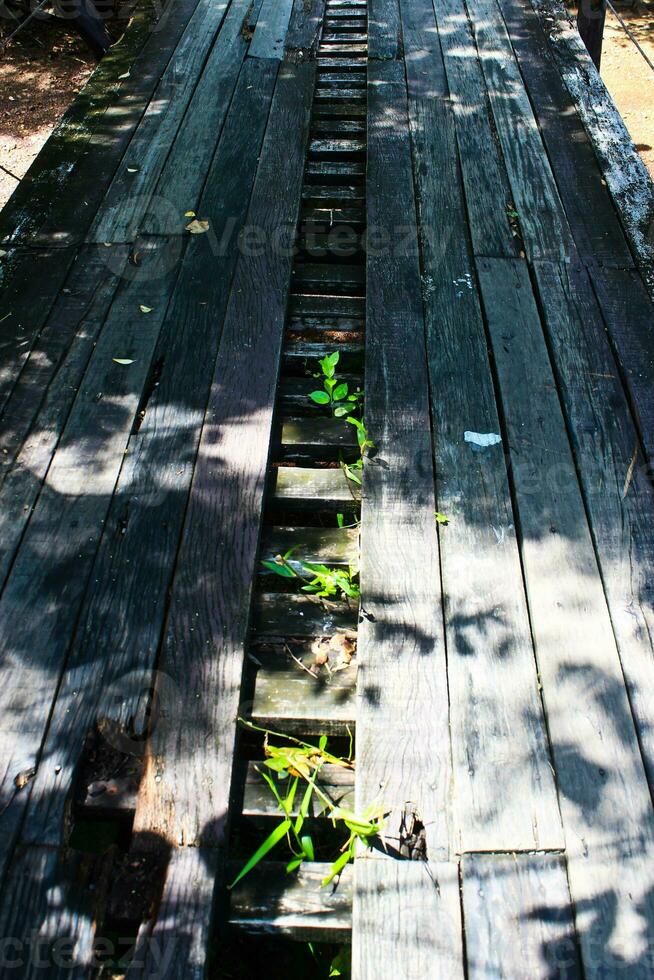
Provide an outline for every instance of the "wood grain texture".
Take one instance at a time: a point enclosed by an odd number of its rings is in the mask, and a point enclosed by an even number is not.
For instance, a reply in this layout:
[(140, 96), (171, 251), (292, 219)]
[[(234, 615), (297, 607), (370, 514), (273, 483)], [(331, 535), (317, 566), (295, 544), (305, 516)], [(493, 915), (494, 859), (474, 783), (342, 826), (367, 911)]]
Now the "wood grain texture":
[[(343, 733), (354, 725), (356, 701), (356, 659), (345, 669), (330, 673), (321, 671), (311, 678), (292, 657), (281, 654), (266, 654), (257, 648), (250, 656), (256, 669), (254, 694), (251, 705), (243, 703), (240, 710), (246, 714), (251, 713), (252, 720), (261, 727), (294, 731), (304, 734)], [(299, 657), (308, 669), (315, 663), (315, 657), (309, 654)]]
[(402, 53), (401, 25), (398, 0), (368, 0), (367, 8), (368, 20), (368, 61), (399, 59)]
[(382, 980), (439, 980), (446, 977), (450, 980), (464, 977), (463, 947), (458, 872), (457, 864), (417, 861), (396, 861), (388, 860), (359, 860), (355, 861), (352, 948), (352, 980), (367, 980), (372, 977)]
[[(579, 935), (586, 975), (601, 977), (608, 963), (616, 964), (623, 955), (633, 976), (646, 976), (647, 968), (633, 937), (652, 920), (653, 875), (650, 857), (654, 843), (651, 799), (622, 671), (634, 671), (634, 665), (619, 658), (614, 635), (616, 617), (611, 621), (572, 455), (527, 270), (522, 263), (481, 260), (479, 270), (504, 407), (520, 525), (522, 556), (531, 620), (561, 806), (571, 894), (576, 908), (590, 910)], [(595, 383), (592, 359), (587, 355), (580, 360), (580, 338), (555, 336), (557, 322), (568, 331), (578, 324), (570, 298), (552, 286), (544, 298), (549, 333), (561, 359), (575, 358), (574, 370), (561, 389), (565, 406), (569, 391), (578, 392), (585, 405)], [(598, 453), (609, 446), (608, 437), (596, 434), (587, 423), (584, 435)], [(651, 652), (632, 646), (632, 656), (651, 661)], [(611, 500), (606, 478), (596, 497)], [(583, 482), (584, 461), (576, 459)], [(596, 330), (592, 346), (599, 346)], [(604, 396), (602, 415), (609, 403)], [(539, 282), (547, 275), (539, 269)]]
[(505, 26), (495, 0), (470, 0), (467, 7), (475, 32), (475, 36), (500, 144), (502, 149), (527, 255), (531, 258), (563, 259), (571, 253), (572, 237), (551, 168)]
[[(43, 763), (33, 785), (30, 815), (24, 833), (31, 840), (56, 844), (62, 834), (64, 807), (87, 732), (96, 726), (116, 728), (128, 751), (141, 752), (144, 733), (143, 703), (155, 665), (203, 420), (238, 251), (234, 248), (216, 256), (198, 237), (190, 240), (152, 359), (154, 369), (141, 396), (138, 431), (132, 433), (94, 566), (93, 575), (82, 610), (68, 668), (61, 685), (43, 751)], [(211, 212), (217, 221), (231, 219), (237, 234), (244, 223), (277, 72), (269, 64), (258, 64), (240, 80), (214, 163), (216, 170), (227, 170), (220, 206), (213, 190)], [(241, 126), (244, 112), (250, 121), (248, 127)]]
[(573, 980), (582, 976), (578, 956), (573, 915), (566, 875), (565, 863), (561, 856), (541, 854), (473, 855), (465, 857), (462, 863), (462, 890), (468, 976), (473, 980), (485, 980), (489, 977), (528, 977), (537, 980)]
[(367, 260), (366, 386), (365, 419), (376, 452), (365, 462), (361, 525), (361, 620), (359, 628), (357, 700), (357, 805), (360, 810), (379, 798), (390, 811), (385, 835), (397, 847), (405, 806), (414, 804), (426, 828), (428, 852), (432, 858), (450, 853), (450, 755), (447, 690), (429, 418), (428, 384), (411, 156), (405, 136), (408, 123), (405, 75), (400, 62), (371, 62), (368, 79), (368, 217), (370, 226), (390, 231), (392, 248), (374, 250)]
[(289, 60), (307, 59), (315, 56), (319, 40), (323, 27), (323, 20), (325, 12), (325, 0), (296, 0), (293, 6), (286, 35), (285, 58)]
[[(507, 212), (512, 206), (512, 196), (499, 146), (492, 128), (486, 86), (469, 21), (461, 15), (461, 4), (456, 0), (446, 0), (435, 7), (429, 2), (410, 3), (403, 0), (402, 13), (405, 35), (406, 56), (410, 58), (412, 53), (411, 32), (424, 35), (425, 30), (434, 30), (433, 9), (437, 10), (437, 25), (449, 92), (446, 108), (454, 115), (459, 153), (459, 160), (465, 188), (470, 232), (475, 253), (487, 255), (518, 255), (518, 245), (512, 233)], [(438, 43), (433, 43), (433, 59), (439, 59)]]
[(465, 207), (457, 169), (454, 121), (439, 93), (443, 91), (444, 69), (435, 47), (437, 39), (425, 20), (425, 29), (406, 38), (415, 56), (407, 60), (410, 119), (423, 246), (424, 291), (436, 469), (436, 508), (450, 518), (439, 534), (444, 597), (454, 781), (455, 832), (456, 850), (521, 849), (563, 844), (540, 699), (511, 500), (502, 443), (482, 449), (465, 442), (465, 431), (502, 435), (475, 280), (465, 233)]
[[(106, 191), (105, 196), (86, 238), (93, 243), (135, 241), (143, 214), (148, 209), (155, 186), (199, 79), (207, 54), (222, 23), (230, 0), (200, 0), (161, 78), (124, 154), (121, 164)], [(155, 206), (162, 221), (174, 213), (179, 204), (156, 201)], [(218, 51), (226, 43), (218, 38)]]
[(617, 212), (603, 178), (593, 147), (574, 104), (553, 61), (548, 42), (532, 7), (521, 0), (500, 0), (500, 6), (508, 28), (516, 58), (534, 110), (578, 251), (587, 265), (599, 265), (623, 268), (633, 265), (633, 260), (624, 235)]
[(284, 53), (286, 34), (293, 5), (293, 0), (263, 0), (260, 14), (248, 53), (249, 57), (266, 58), (281, 60)]
[[(164, 238), (144, 252), (138, 278), (126, 284), (114, 303), (95, 347), (4, 590), (0, 607), (0, 647), (7, 678), (0, 691), (0, 743), (2, 747), (2, 802), (3, 846), (9, 848), (30, 784), (17, 791), (13, 779), (34, 769), (51, 707), (87, 584), (138, 406), (177, 270), (170, 267), (169, 242)], [(152, 308), (148, 315), (139, 311), (140, 303)], [(129, 365), (117, 364), (114, 357), (130, 359)]]
[(249, 606), (257, 550), (273, 409), (292, 259), (287, 249), (274, 248), (274, 235), (280, 227), (294, 229), (298, 214), (315, 69), (314, 65), (284, 66), (280, 71), (247, 219), (264, 230), (267, 247), (260, 256), (241, 255), (237, 263), (200, 444), (174, 583), (161, 671), (178, 685), (180, 714), (195, 718), (188, 728), (162, 718), (153, 735), (152, 757), (137, 808), (135, 827), (154, 832), (175, 844), (223, 843)]

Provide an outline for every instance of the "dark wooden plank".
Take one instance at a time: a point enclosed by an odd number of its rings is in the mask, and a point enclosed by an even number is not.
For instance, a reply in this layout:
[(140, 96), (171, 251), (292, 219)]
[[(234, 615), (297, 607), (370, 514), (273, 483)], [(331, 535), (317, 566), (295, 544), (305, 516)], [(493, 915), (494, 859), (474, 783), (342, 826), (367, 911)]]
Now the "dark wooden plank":
[[(284, 863), (264, 862), (242, 880), (231, 893), (230, 925), (249, 933), (272, 933), (286, 935), (305, 942), (315, 941), (348, 942), (350, 934), (352, 898), (352, 871), (348, 867), (340, 877), (337, 884), (324, 888), (319, 886), (329, 870), (329, 864), (305, 863), (296, 874), (287, 876)], [(241, 867), (237, 862), (230, 862), (230, 873), (237, 874)]]
[[(355, 892), (367, 895), (366, 904), (354, 902), (352, 937), (352, 977), (361, 980), (371, 977), (384, 978), (414, 977), (423, 980), (435, 980), (446, 977), (453, 980), (464, 977), (462, 929), (459, 893), (458, 866), (454, 864), (418, 861), (395, 861), (383, 860), (356, 861), (354, 870)], [(390, 901), (395, 905), (395, 915), (386, 917)]]
[[(155, 187), (155, 206), (152, 210), (138, 211), (142, 204), (138, 199), (133, 221), (133, 233), (139, 228), (139, 215), (142, 214), (142, 230), (147, 233), (182, 233), (190, 221), (183, 212), (198, 209), (201, 192), (228, 113), (248, 44), (244, 38), (243, 23), (256, 24), (261, 0), (232, 0), (216, 41), (209, 55)], [(139, 174), (124, 173), (122, 186), (125, 194), (139, 198), (149, 192), (150, 178), (145, 174), (143, 185)], [(161, 212), (161, 201), (168, 202), (171, 220)], [(204, 220), (208, 217), (203, 210), (199, 213)], [(158, 140), (165, 136), (165, 125), (162, 135), (156, 135)], [(133, 151), (131, 147), (128, 155), (131, 160)], [(141, 166), (133, 161), (130, 166)]]
[(398, 0), (368, 0), (368, 54), (369, 60), (391, 60), (401, 57), (402, 51), (401, 26)]
[(293, 226), (298, 216), (315, 65), (284, 65), (280, 71), (246, 222), (263, 228), (267, 247), (259, 256), (241, 254), (237, 263), (200, 444), (174, 582), (160, 670), (179, 685), (179, 708), (197, 719), (192, 728), (160, 723), (153, 735), (153, 754), (158, 760), (157, 767), (147, 770), (136, 814), (134, 827), (178, 844), (223, 843), (228, 802), (249, 605), (255, 568), (274, 400), (293, 256), (274, 247), (273, 232), (281, 226)]
[[(154, 355), (156, 379), (150, 378), (149, 398), (143, 399), (138, 431), (132, 434), (94, 566), (93, 578), (82, 611), (71, 658), (71, 668), (64, 676), (52, 714), (44, 752), (57, 763), (40, 768), (34, 781), (25, 835), (33, 841), (56, 843), (62, 834), (65, 804), (82, 750), (85, 733), (97, 727), (115, 726), (128, 746), (138, 752), (143, 693), (150, 685), (166, 611), (166, 596), (172, 577), (207, 399), (238, 251), (233, 248), (215, 256), (198, 235), (189, 242)], [(220, 193), (208, 189), (209, 212), (219, 221), (231, 219), (237, 232), (244, 223), (276, 77), (275, 65), (257, 61), (243, 71), (211, 172), (224, 173)], [(241, 125), (245, 114), (249, 126)]]
[(343, 420), (323, 417), (298, 417), (283, 419), (281, 427), (281, 447), (296, 450), (302, 449), (319, 455), (327, 449), (336, 451), (340, 448), (357, 447), (357, 439), (355, 427)]
[(532, 7), (517, 0), (501, 0), (500, 4), (511, 38), (512, 45), (531, 101), (578, 250), (586, 263), (624, 268), (633, 265), (633, 260), (625, 239), (618, 216), (603, 178), (592, 146), (574, 104), (552, 59), (548, 44)]
[(540, 980), (571, 980), (582, 976), (578, 956), (573, 913), (567, 882), (565, 864), (561, 856), (541, 854), (528, 855), (475, 855), (464, 858), (462, 864), (463, 898), (468, 976), (474, 980), (495, 976), (510, 977), (524, 976)]
[(654, 492), (646, 468), (638, 462), (640, 451), (639, 438), (588, 276), (583, 268), (537, 265), (536, 276), (548, 337), (561, 391), (582, 488), (612, 622), (651, 787), (654, 787), (654, 721), (649, 693), (654, 683), (654, 612), (651, 599), (651, 585), (654, 572)]
[(263, 0), (261, 11), (248, 52), (249, 57), (266, 58), (281, 60), (284, 53), (286, 34), (293, 5), (293, 0)]
[[(651, 732), (651, 699), (642, 696), (652, 682), (652, 653), (648, 635), (631, 635), (641, 615), (638, 596), (621, 595), (632, 568), (634, 586), (646, 570), (638, 563), (637, 528), (629, 519), (634, 509), (615, 505), (613, 486), (624, 478), (622, 466), (614, 470), (610, 454), (619, 448), (621, 414), (615, 381), (595, 376), (605, 343), (580, 290), (567, 280), (569, 269), (549, 265), (537, 272), (550, 343), (577, 460), (573, 456), (527, 269), (524, 263), (483, 259), (478, 267), (503, 404), (521, 532), (523, 566), (564, 829), (570, 889), (575, 908), (593, 908), (593, 916), (579, 937), (586, 976), (601, 976), (614, 941), (625, 949), (636, 915), (649, 922), (654, 914), (651, 864), (647, 857), (654, 844), (654, 814), (641, 753)], [(603, 525), (595, 518), (598, 504), (605, 519), (620, 524), (601, 537)], [(645, 976), (648, 969), (630, 963), (630, 975)], [(640, 746), (631, 713), (634, 707), (642, 734)], [(621, 662), (617, 647), (629, 628)], [(609, 429), (602, 424), (610, 405)], [(612, 592), (626, 604), (623, 612)], [(633, 696), (631, 707), (624, 678)]]
[[(130, 242), (135, 240), (141, 219), (148, 207), (163, 165), (174, 141), (184, 114), (191, 100), (209, 50), (220, 28), (229, 5), (229, 0), (199, 0), (197, 7), (161, 78), (124, 154), (121, 164), (106, 191), (104, 198), (87, 236), (87, 240), (93, 242)], [(176, 201), (168, 204), (156, 202), (164, 217), (173, 214), (180, 204)], [(222, 48), (219, 34), (217, 45)]]
[(0, 320), (0, 412), (3, 410), (36, 340), (65, 281), (75, 257), (75, 250), (69, 248), (33, 250), (10, 249), (2, 260), (0, 282), (0, 307), (3, 311)]
[(254, 601), (253, 618), (253, 632), (258, 638), (269, 637), (299, 637), (328, 635), (339, 629), (355, 629), (357, 621), (357, 605), (353, 603), (326, 601), (312, 596), (270, 592), (258, 595)]
[[(501, 439), (502, 435), (483, 322), (465, 230), (465, 207), (456, 163), (454, 122), (440, 96), (443, 72), (433, 31), (425, 30), (408, 41), (414, 56), (407, 59), (410, 118), (423, 245), (423, 273), (436, 471), (436, 508), (450, 519), (439, 535), (444, 595), (454, 781), (455, 835), (457, 850), (509, 850), (562, 845), (560, 821), (550, 764), (510, 491)], [(495, 442), (483, 448), (467, 440), (466, 433), (493, 435)]]
[[(527, 255), (532, 258), (564, 259), (571, 254), (572, 238), (562, 203), (505, 26), (495, 0), (471, 0), (467, 7), (475, 29), (475, 36), (499, 139), (503, 154)], [(459, 4), (462, 15), (465, 9)]]
[(619, 364), (637, 423), (649, 466), (654, 468), (654, 387), (651, 382), (654, 372), (654, 334), (651, 327), (654, 322), (654, 305), (649, 298), (641, 277), (635, 271), (610, 269), (602, 270), (592, 268), (589, 272), (616, 359)]
[(325, 9), (325, 0), (303, 0), (303, 3), (294, 3), (286, 36), (285, 59), (290, 60), (304, 60), (315, 57), (322, 28)]
[[(2, 596), (0, 620), (0, 645), (7, 678), (0, 691), (0, 740), (2, 755), (2, 856), (11, 845), (29, 789), (29, 781), (18, 790), (13, 780), (35, 768), (48, 717), (102, 530), (150, 366), (153, 352), (178, 270), (170, 267), (169, 242), (165, 238), (143, 250), (138, 279), (126, 284), (113, 303), (78, 392)], [(114, 357), (130, 359), (130, 364), (116, 364)], [(139, 310), (141, 303), (152, 310), (146, 315)]]
[(328, 509), (343, 510), (347, 505), (358, 504), (360, 497), (360, 488), (346, 478), (340, 467), (330, 468), (310, 468), (281, 466), (274, 470), (273, 483), (271, 489), (272, 503), (278, 507), (310, 507), (314, 509)]
[[(485, 82), (470, 24), (461, 14), (461, 4), (455, 0), (447, 0), (437, 6), (437, 22), (450, 98), (446, 105), (455, 118), (460, 164), (465, 188), (470, 232), (475, 253), (489, 255), (518, 255), (518, 246), (512, 231), (507, 212), (513, 202), (497, 138), (491, 126), (491, 116)], [(407, 57), (412, 55), (411, 34), (424, 35), (424, 31), (435, 30), (433, 6), (425, 3), (412, 4), (405, 1), (401, 4), (405, 36), (405, 49)], [(436, 42), (432, 48), (434, 59), (438, 60), (440, 53)]]

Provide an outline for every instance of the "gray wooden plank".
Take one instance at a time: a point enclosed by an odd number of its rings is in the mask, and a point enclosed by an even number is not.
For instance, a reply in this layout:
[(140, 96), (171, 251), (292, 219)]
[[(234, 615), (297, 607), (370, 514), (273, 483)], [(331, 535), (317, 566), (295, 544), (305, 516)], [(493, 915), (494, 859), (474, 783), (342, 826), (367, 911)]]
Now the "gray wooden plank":
[(385, 835), (396, 847), (407, 803), (414, 804), (426, 828), (428, 852), (432, 860), (450, 853), (450, 755), (446, 674), (431, 450), (427, 372), (411, 156), (406, 134), (408, 123), (404, 68), (399, 61), (370, 62), (368, 81), (368, 219), (372, 227), (406, 231), (394, 249), (376, 249), (367, 256), (366, 388), (365, 418), (376, 453), (364, 465), (361, 529), (361, 575), (362, 613), (359, 629), (357, 699), (357, 806), (361, 810), (380, 797), (390, 812)]
[[(154, 207), (142, 214), (142, 231), (146, 233), (182, 233), (190, 221), (184, 212), (196, 209), (213, 158), (238, 80), (242, 62), (248, 49), (243, 30), (243, 22), (256, 23), (261, 0), (232, 0), (216, 41), (210, 52), (177, 133), (154, 190)], [(147, 188), (137, 182), (139, 174), (124, 175), (124, 186), (127, 193), (139, 196), (147, 192)], [(161, 212), (161, 201), (173, 205)], [(134, 229), (138, 228), (139, 211), (134, 216)], [(200, 215), (204, 220), (208, 217), (203, 210)]]
[(315, 56), (321, 32), (322, 32), (325, 9), (325, 0), (301, 0), (303, 1), (294, 3), (286, 35), (285, 56), (286, 60), (305, 60)]
[(561, 856), (538, 854), (473, 855), (464, 857), (462, 864), (462, 891), (466, 941), (467, 975), (473, 980), (486, 980), (490, 977), (528, 977), (534, 980), (571, 980), (582, 976), (578, 955), (573, 912), (567, 882), (565, 864)]
[(346, 602), (342, 601), (334, 602), (303, 594), (275, 593), (259, 593), (253, 602), (252, 625), (253, 632), (258, 638), (269, 637), (306, 637), (328, 635), (339, 629), (355, 629), (357, 620), (357, 604), (353, 601)]
[[(384, 860), (359, 860), (355, 861), (352, 942), (352, 980), (367, 980), (372, 977), (388, 980), (403, 978), (414, 980), (453, 980), (464, 977), (462, 928), (457, 864), (416, 861), (398, 861)], [(391, 902), (395, 914), (387, 915)]]
[(288, 561), (294, 567), (300, 562), (322, 562), (330, 565), (345, 564), (356, 565), (358, 558), (358, 532), (356, 528), (343, 528), (277, 527), (264, 528), (260, 553), (262, 559), (273, 560), (278, 554), (284, 554), (293, 549)]
[[(434, 30), (434, 9), (437, 14), (437, 22), (450, 97), (447, 104), (455, 119), (460, 163), (465, 188), (470, 232), (475, 253), (489, 255), (518, 255), (518, 246), (512, 232), (507, 212), (513, 204), (499, 145), (491, 126), (487, 91), (470, 24), (461, 14), (461, 4), (455, 0), (448, 0), (437, 5), (422, 3), (416, 5), (402, 1), (402, 13), (405, 30), (405, 49), (409, 58), (411, 53), (410, 32)], [(432, 49), (435, 60), (439, 55), (438, 46), (435, 42)]]
[(398, 0), (368, 0), (367, 8), (368, 18), (368, 61), (379, 60), (392, 60), (400, 57), (402, 52), (401, 25)]
[[(132, 137), (119, 167), (106, 192), (105, 196), (87, 236), (89, 242), (131, 242), (135, 239), (142, 216), (148, 208), (162, 167), (173, 143), (202, 71), (205, 59), (220, 28), (230, 0), (200, 0), (196, 9)], [(155, 202), (155, 206), (162, 219), (173, 215), (180, 202)]]
[[(116, 298), (94, 350), (4, 590), (0, 606), (0, 643), (6, 678), (0, 690), (0, 742), (2, 754), (2, 857), (11, 845), (29, 789), (29, 780), (19, 776), (34, 770), (51, 707), (116, 482), (124, 459), (125, 450), (178, 269), (170, 267), (169, 242), (164, 238), (143, 251), (139, 274)], [(130, 365), (116, 364), (114, 357), (130, 359)], [(141, 303), (152, 310), (146, 315), (139, 310)]]
[[(152, 360), (157, 369), (141, 402), (138, 431), (133, 432), (108, 515), (72, 649), (70, 667), (63, 678), (52, 713), (41, 766), (33, 782), (30, 810), (24, 833), (27, 839), (56, 844), (61, 837), (66, 802), (88, 730), (108, 727), (129, 749), (140, 753), (143, 721), (141, 698), (150, 685), (166, 611), (166, 598), (173, 572), (203, 419), (238, 251), (234, 248), (215, 256), (198, 235), (189, 242)], [(211, 172), (227, 171), (219, 192), (207, 191), (211, 213), (218, 221), (230, 218), (238, 233), (245, 220), (276, 77), (276, 66), (257, 61), (242, 74)], [(249, 126), (241, 125), (246, 114)]]
[(536, 274), (553, 361), (557, 372), (586, 507), (620, 657), (651, 788), (654, 788), (654, 714), (650, 693), (654, 684), (654, 612), (651, 595), (654, 566), (654, 491), (641, 455), (638, 435), (587, 272), (581, 267), (538, 266)]
[(360, 501), (360, 488), (346, 478), (340, 467), (318, 469), (299, 467), (280, 466), (274, 469), (271, 502), (278, 507), (290, 507), (301, 506), (321, 509), (342, 510), (349, 506), (358, 505)]
[(444, 597), (454, 781), (457, 850), (516, 849), (563, 845), (540, 698), (510, 492), (502, 442), (482, 448), (466, 441), (465, 432), (502, 435), (474, 273), (467, 247), (465, 207), (457, 169), (453, 120), (442, 98), (444, 72), (433, 31), (426, 30), (406, 39), (415, 55), (407, 61), (410, 118), (423, 245), (423, 274), (436, 470), (436, 507), (450, 519), (439, 535)]
[[(262, 775), (261, 770), (265, 771), (265, 766), (263, 762), (248, 763), (244, 790), (242, 812), (243, 816), (252, 818), (271, 817), (279, 818), (279, 807)], [(354, 807), (354, 770), (334, 764), (326, 764), (321, 767), (317, 782), (321, 789), (333, 803), (350, 808)], [(309, 805), (309, 816), (327, 817), (329, 812), (326, 802), (314, 794)], [(301, 798), (294, 803), (291, 811), (294, 816), (299, 812)]]
[[(504, 407), (521, 532), (521, 547), (530, 613), (562, 813), (571, 896), (576, 908), (590, 910), (579, 937), (586, 976), (601, 977), (621, 949), (633, 976), (648, 975), (633, 936), (652, 922), (654, 824), (649, 790), (624, 680), (638, 668), (618, 655), (614, 633), (620, 622), (611, 619), (551, 367), (526, 266), (510, 260), (480, 260), (479, 267), (485, 307)], [(585, 401), (593, 390), (593, 361), (573, 331), (579, 318), (569, 297), (539, 270), (539, 279), (551, 288), (545, 295), (550, 342), (566, 346), (556, 356), (575, 366), (561, 391), (566, 404), (568, 389)], [(597, 453), (607, 451), (611, 436), (587, 429), (583, 435)], [(596, 498), (611, 499), (606, 470), (602, 486), (593, 481)], [(629, 654), (651, 663), (651, 651), (632, 646)], [(611, 551), (611, 563), (621, 564), (621, 550), (629, 554), (628, 542)], [(556, 339), (557, 323), (567, 334)], [(610, 402), (604, 394), (602, 413)], [(598, 334), (594, 330), (593, 345), (598, 345)], [(601, 570), (610, 574), (610, 564)]]
[(475, 36), (489, 96), (527, 255), (531, 258), (563, 259), (571, 253), (572, 238), (553, 174), (505, 26), (495, 0), (470, 0), (466, 7), (475, 26)]
[(160, 723), (153, 734), (152, 752), (158, 763), (147, 770), (137, 806), (135, 828), (158, 834), (177, 845), (193, 845), (201, 841), (220, 845), (224, 840), (250, 597), (255, 569), (274, 400), (293, 256), (274, 246), (274, 232), (281, 226), (294, 226), (298, 216), (315, 68), (314, 64), (281, 67), (246, 221), (263, 229), (267, 247), (258, 255), (240, 254), (236, 267), (198, 453), (174, 583), (160, 670), (179, 686), (179, 710), (194, 715), (194, 726)]
[(249, 57), (268, 58), (279, 60), (283, 59), (286, 35), (293, 5), (293, 0), (263, 0), (260, 15), (257, 22), (248, 54)]

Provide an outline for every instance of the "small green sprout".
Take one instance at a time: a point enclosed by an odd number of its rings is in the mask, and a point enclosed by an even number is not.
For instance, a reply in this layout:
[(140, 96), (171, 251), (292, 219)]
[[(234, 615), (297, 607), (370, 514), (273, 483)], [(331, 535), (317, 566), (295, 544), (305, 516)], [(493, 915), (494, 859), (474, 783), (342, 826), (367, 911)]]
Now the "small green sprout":
[(435, 517), (438, 524), (446, 526), (449, 524), (450, 520), (448, 516), (442, 513), (437, 511), (435, 513)]
[(339, 418), (349, 414), (358, 408), (363, 395), (360, 389), (350, 392), (348, 383), (339, 381), (334, 374), (340, 356), (338, 350), (322, 358), (319, 362), (322, 373), (313, 376), (323, 380), (323, 390), (315, 390), (309, 394), (309, 398), (315, 403), (322, 406), (329, 407), (334, 417)]

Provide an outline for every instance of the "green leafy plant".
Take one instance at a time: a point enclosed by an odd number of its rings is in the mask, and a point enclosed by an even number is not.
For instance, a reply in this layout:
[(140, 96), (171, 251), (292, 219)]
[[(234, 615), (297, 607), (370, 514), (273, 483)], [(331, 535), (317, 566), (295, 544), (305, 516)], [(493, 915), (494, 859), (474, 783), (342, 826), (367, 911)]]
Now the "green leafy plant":
[[(286, 840), (292, 855), (286, 866), (287, 874), (297, 870), (305, 860), (316, 860), (312, 838), (304, 827), (314, 796), (318, 800), (324, 813), (336, 825), (341, 822), (348, 831), (347, 839), (320, 886), (327, 886), (354, 857), (358, 842), (368, 847), (382, 832), (385, 813), (382, 806), (377, 802), (369, 806), (360, 814), (334, 803), (319, 785), (318, 778), (322, 766), (328, 763), (349, 769), (355, 768), (352, 758), (337, 757), (327, 751), (327, 737), (322, 735), (317, 746), (257, 726), (241, 718), (240, 722), (248, 728), (264, 733), (264, 768), (255, 767), (267, 784), (277, 803), (282, 819), (246, 863), (229, 887), (231, 889), (241, 880), (277, 845)], [(280, 745), (270, 745), (270, 737), (285, 739), (287, 743)], [(301, 800), (294, 815), (295, 803), (301, 793)]]
[(305, 584), (301, 587), (303, 591), (324, 598), (328, 598), (344, 596), (348, 598), (358, 599), (360, 595), (359, 587), (355, 580), (358, 575), (358, 570), (354, 565), (329, 567), (327, 565), (302, 561), (296, 561), (297, 570), (290, 563), (290, 559), (295, 549), (291, 549), (283, 555), (278, 555), (272, 560), (262, 560), (261, 564), (269, 571), (284, 578), (300, 578)]
[(445, 526), (449, 525), (449, 517), (442, 513), (437, 511), (435, 514), (435, 518), (438, 524)]
[(338, 418), (348, 415), (358, 408), (363, 395), (359, 388), (351, 393), (347, 382), (339, 381), (334, 373), (340, 357), (338, 350), (326, 356), (319, 361), (322, 374), (315, 374), (314, 378), (322, 378), (324, 389), (311, 391), (309, 398), (315, 403), (322, 406), (329, 407), (333, 416)]

